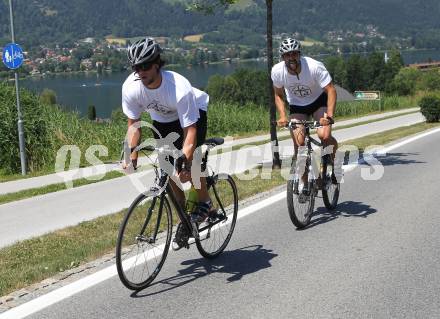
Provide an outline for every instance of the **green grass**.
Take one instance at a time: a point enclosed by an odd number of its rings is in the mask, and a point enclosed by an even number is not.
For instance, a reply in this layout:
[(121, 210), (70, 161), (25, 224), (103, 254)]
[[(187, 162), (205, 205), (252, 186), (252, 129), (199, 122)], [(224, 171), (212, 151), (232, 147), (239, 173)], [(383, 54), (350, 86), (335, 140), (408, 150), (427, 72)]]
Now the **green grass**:
[[(118, 213), (102, 217), (40, 237), (20, 242), (0, 250), (0, 297), (11, 292), (50, 277), (61, 271), (72, 268), (114, 251), (118, 228), (125, 210)], [(435, 127), (440, 127), (440, 123), (432, 124), (424, 123), (388, 131), (358, 139), (345, 142), (344, 144), (357, 145), (361, 150), (370, 145), (385, 144), (404, 137)], [(236, 180), (239, 195), (241, 199), (269, 190), (286, 182), (278, 170), (271, 172), (271, 179), (261, 179), (260, 175), (251, 181)]]
[(358, 139), (348, 140), (340, 144), (343, 145), (356, 145), (362, 152), (367, 146), (376, 145), (385, 145), (389, 143), (400, 139), (406, 137), (431, 129), (435, 128), (440, 127), (440, 123), (419, 123), (419, 124), (408, 126), (398, 128), (379, 133), (374, 134)]
[[(61, 191), (67, 189), (66, 184), (64, 183), (57, 183), (59, 184), (54, 184), (43, 187), (24, 190), (22, 191), (0, 195), (0, 204), (16, 201), (40, 195)], [(119, 177), (124, 176), (124, 174), (118, 171), (112, 171), (107, 173), (102, 179), (98, 180), (90, 180), (85, 178), (74, 180), (72, 182), (74, 188), (94, 183), (116, 178)]]

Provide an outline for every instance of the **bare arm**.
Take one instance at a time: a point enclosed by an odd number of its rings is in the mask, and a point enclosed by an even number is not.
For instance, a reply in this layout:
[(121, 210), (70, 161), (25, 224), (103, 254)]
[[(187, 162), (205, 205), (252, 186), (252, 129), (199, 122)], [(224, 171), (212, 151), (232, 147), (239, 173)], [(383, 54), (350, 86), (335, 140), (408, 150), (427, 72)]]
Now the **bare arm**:
[(287, 125), (288, 121), (286, 114), (285, 108), (284, 97), (284, 88), (280, 88), (274, 87), (274, 89), (275, 105), (278, 111), (279, 115), (279, 119), (276, 123), (280, 126), (284, 126)]
[(327, 102), (327, 116), (331, 117), (333, 118), (336, 106), (337, 94), (335, 87), (332, 82), (325, 86), (324, 88), (325, 92), (326, 92), (328, 97)]
[(194, 151), (196, 147), (196, 142), (197, 130), (196, 125), (195, 123), (187, 127), (183, 128), (184, 136), (184, 140), (182, 150), (183, 153), (186, 157), (188, 161), (191, 161), (193, 156)]
[[(141, 136), (141, 128), (136, 128), (133, 124), (140, 121), (140, 119), (128, 119), (127, 139), (129, 147), (132, 148), (136, 147), (139, 143)], [(138, 151), (134, 152), (130, 155), (130, 159), (132, 160), (134, 166), (136, 166), (137, 165)], [(125, 163), (125, 167), (130, 164), (129, 163)]]

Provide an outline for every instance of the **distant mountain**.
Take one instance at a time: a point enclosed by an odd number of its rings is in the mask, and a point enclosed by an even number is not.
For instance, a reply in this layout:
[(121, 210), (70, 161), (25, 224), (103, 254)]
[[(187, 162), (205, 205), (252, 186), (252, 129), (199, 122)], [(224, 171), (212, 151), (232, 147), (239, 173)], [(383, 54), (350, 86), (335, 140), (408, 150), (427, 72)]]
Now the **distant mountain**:
[[(212, 17), (186, 11), (185, 0), (96, 0), (92, 1), (80, 0), (14, 0), (15, 24), (16, 41), (29, 46), (52, 43), (61, 43), (87, 37), (100, 37), (111, 34), (117, 36), (129, 37), (148, 34), (156, 36), (180, 36), (211, 32), (216, 32), (226, 41), (245, 42), (252, 38), (252, 44), (262, 39), (254, 37), (265, 33), (265, 0), (244, 0), (225, 12), (218, 10)], [(351, 30), (357, 32), (364, 32), (367, 25), (375, 25), (379, 32), (387, 36), (412, 37), (415, 41), (420, 38), (436, 36), (440, 30), (440, 2), (436, 0), (378, 0), (374, 1), (356, 0), (273, 0), (274, 32), (297, 32), (320, 39), (330, 30)], [(9, 6), (7, 0), (0, 0), (0, 46), (10, 41), (9, 18)]]

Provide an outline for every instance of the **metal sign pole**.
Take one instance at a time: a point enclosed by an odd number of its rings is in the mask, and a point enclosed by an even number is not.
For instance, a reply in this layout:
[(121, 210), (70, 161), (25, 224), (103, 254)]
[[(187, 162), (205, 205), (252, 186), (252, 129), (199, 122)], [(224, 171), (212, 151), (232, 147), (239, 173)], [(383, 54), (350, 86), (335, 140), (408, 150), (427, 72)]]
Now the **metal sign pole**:
[[(15, 72), (16, 97), (17, 104), (16, 102), (17, 108), (18, 118), (17, 127), (18, 125), (19, 143), (20, 155), (21, 167), (22, 175), (26, 175), (26, 163), (25, 142), (23, 124), (22, 115), (20, 106), (19, 91), (19, 87), (18, 74), (16, 70)], [(15, 43), (13, 17), (12, 0), (9, 0), (10, 12), (11, 34), (12, 38), (12, 42)]]

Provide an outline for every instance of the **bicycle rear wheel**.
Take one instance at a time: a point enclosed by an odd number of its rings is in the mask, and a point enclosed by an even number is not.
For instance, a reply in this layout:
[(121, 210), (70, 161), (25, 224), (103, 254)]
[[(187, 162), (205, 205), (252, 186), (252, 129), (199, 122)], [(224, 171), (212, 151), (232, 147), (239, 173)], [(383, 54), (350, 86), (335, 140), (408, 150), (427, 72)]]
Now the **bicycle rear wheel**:
[(334, 164), (333, 160), (330, 155), (327, 155), (322, 158), (323, 167), (322, 174), (322, 192), (323, 200), (325, 205), (328, 210), (332, 210), (336, 208), (338, 201), (340, 190), (340, 184), (337, 180), (334, 171)]
[(121, 224), (119, 231), (116, 248), (116, 264), (119, 277), (122, 283), (128, 288), (132, 290), (140, 290), (146, 288), (154, 279), (158, 274), (165, 260), (170, 246), (172, 231), (172, 218), (170, 205), (166, 197), (153, 197), (142, 194), (137, 197), (128, 210)]
[[(291, 175), (289, 176), (294, 176), (295, 178), (290, 178), (287, 184), (287, 204), (290, 218), (293, 223), (296, 227), (300, 229), (305, 227), (309, 224), (314, 210), (315, 194), (315, 181), (308, 181), (305, 186), (300, 178), (296, 178), (297, 174), (295, 174), (295, 166), (292, 166)], [(308, 191), (303, 191), (305, 187)], [(307, 171), (305, 174), (308, 175)]]
[(199, 225), (199, 237), (196, 241), (196, 245), (201, 255), (207, 258), (214, 258), (220, 254), (226, 247), (229, 242), (235, 227), (238, 210), (238, 197), (235, 183), (231, 176), (224, 174), (220, 174), (207, 178), (208, 190), (214, 206), (217, 210), (216, 217), (210, 217), (204, 222)]

